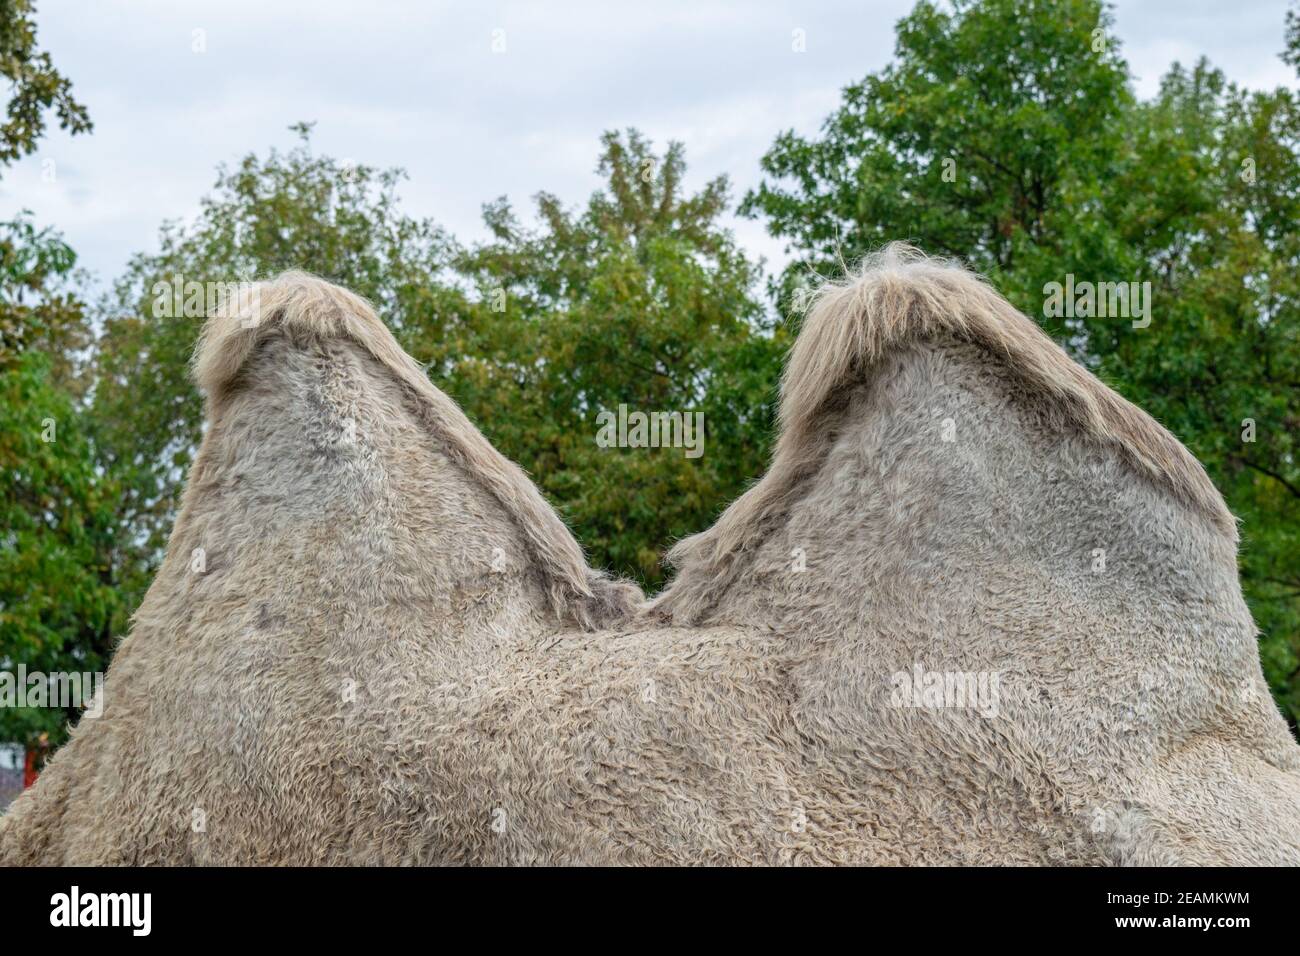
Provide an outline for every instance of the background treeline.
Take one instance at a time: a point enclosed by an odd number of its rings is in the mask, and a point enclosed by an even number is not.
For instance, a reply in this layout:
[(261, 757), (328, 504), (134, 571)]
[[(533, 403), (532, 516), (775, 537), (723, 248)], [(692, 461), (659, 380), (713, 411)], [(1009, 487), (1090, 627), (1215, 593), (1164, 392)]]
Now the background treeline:
[[(780, 363), (799, 322), (800, 288), (897, 237), (970, 262), (1110, 384), (1161, 420), (1199, 456), (1243, 523), (1241, 570), (1271, 688), (1293, 723), (1300, 712), (1300, 264), (1300, 111), (1294, 91), (1245, 92), (1207, 62), (1170, 69), (1155, 99), (1137, 100), (1105, 7), (1093, 0), (987, 0), (942, 6), (924, 2), (898, 24), (895, 62), (844, 89), (841, 104), (811, 139), (785, 132), (761, 159), (764, 180), (737, 207), (786, 240), (794, 262), (774, 276), (739, 248), (723, 224), (734, 200), (723, 177), (688, 192), (681, 146), (657, 152), (637, 132), (607, 133), (593, 149), (604, 187), (577, 208), (543, 192), (525, 214), (500, 197), (483, 208), (490, 239), (468, 245), (400, 207), (401, 171), (348, 165), (312, 151), (308, 123), (291, 151), (251, 154), (218, 175), (195, 221), (162, 225), (158, 252), (135, 256), (104, 298), (88, 303), (74, 255), (54, 228), (24, 215), (0, 226), (0, 663), (47, 671), (103, 668), (159, 562), (201, 429), (201, 403), (186, 370), (201, 320), (154, 318), (152, 286), (162, 279), (233, 281), (303, 267), (369, 296), (403, 344), (505, 454), (524, 465), (570, 522), (594, 562), (658, 588), (666, 577), (660, 554), (676, 538), (702, 529), (766, 467)], [(28, 1), (0, 5), (0, 68), (11, 84), (0, 164), (30, 154), (49, 116), (75, 132), (90, 132), (90, 119), (35, 38)], [(597, 448), (595, 414), (619, 406), (705, 412), (705, 456)], [(1043, 320), (1044, 285), (1070, 274), (1089, 281), (1151, 281), (1153, 323), (1136, 331), (1126, 319)], [(62, 713), (0, 710), (0, 740), (62, 739)], [(1300, 63), (1300, 32), (1294, 12), (1286, 25), (1284, 59)]]

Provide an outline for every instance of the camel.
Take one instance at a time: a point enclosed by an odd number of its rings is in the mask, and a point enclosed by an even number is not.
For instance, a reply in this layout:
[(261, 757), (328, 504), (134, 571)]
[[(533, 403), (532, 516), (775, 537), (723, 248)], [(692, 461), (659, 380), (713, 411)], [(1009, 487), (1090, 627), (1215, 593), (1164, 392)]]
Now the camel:
[(572, 535), (520, 469), (500, 455), (398, 345), (367, 302), (318, 278), (291, 272), (259, 287), (257, 316), (238, 302), (207, 323), (193, 364), (209, 422), (162, 565), (108, 671), (102, 717), (82, 720), (36, 784), (0, 820), (0, 861), (9, 864), (579, 864), (1184, 865), (1300, 863), (1300, 751), (1268, 694), (1236, 572), (1237, 523), (1198, 462), (1169, 432), (1091, 375), (982, 279), (957, 265), (893, 244), (817, 294), (783, 375), (779, 434), (769, 472), (709, 528), (672, 548), (676, 577), (655, 598), (589, 567)]

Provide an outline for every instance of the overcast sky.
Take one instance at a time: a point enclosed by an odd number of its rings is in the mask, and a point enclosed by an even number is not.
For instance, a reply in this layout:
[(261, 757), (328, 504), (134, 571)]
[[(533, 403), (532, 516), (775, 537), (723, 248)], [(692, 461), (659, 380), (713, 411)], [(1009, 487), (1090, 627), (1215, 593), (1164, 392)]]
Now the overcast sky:
[[(600, 132), (635, 125), (661, 146), (668, 138), (684, 141), (691, 187), (721, 173), (731, 177), (734, 198), (757, 181), (759, 157), (783, 128), (812, 133), (838, 101), (842, 86), (884, 66), (893, 54), (893, 26), (913, 0), (817, 2), (494, 3), (365, 2), (38, 0), (38, 38), (90, 111), (95, 132), (74, 139), (56, 130), (0, 180), (0, 217), (28, 207), (40, 223), (59, 227), (100, 283), (110, 282), (133, 252), (154, 250), (161, 221), (194, 216), (220, 162), (294, 143), (288, 124), (316, 120), (314, 147), (344, 160), (405, 168), (410, 177), (401, 190), (406, 213), (433, 217), (464, 241), (481, 237), (480, 204), (505, 193), (521, 208), (542, 188), (576, 204), (598, 185), (594, 170)], [(1236, 82), (1261, 89), (1294, 82), (1294, 73), (1279, 60), (1287, 0), (1123, 0), (1116, 5), (1116, 28), (1140, 95), (1151, 95), (1171, 61), (1190, 63), (1204, 53)], [(731, 221), (742, 244), (774, 265), (784, 262), (782, 246), (755, 221)], [(806, 53), (791, 51), (795, 29), (805, 31)], [(206, 52), (194, 52), (195, 30), (202, 30)], [(42, 181), (53, 160), (54, 183)]]

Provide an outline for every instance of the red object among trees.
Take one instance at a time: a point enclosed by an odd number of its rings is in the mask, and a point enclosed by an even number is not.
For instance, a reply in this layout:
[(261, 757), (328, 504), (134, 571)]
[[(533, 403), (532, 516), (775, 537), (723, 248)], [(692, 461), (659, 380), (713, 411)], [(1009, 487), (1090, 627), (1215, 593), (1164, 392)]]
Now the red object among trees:
[(29, 746), (25, 751), (25, 759), (23, 777), (23, 788), (26, 789), (34, 784), (38, 776), (38, 772), (36, 763), (38, 750)]

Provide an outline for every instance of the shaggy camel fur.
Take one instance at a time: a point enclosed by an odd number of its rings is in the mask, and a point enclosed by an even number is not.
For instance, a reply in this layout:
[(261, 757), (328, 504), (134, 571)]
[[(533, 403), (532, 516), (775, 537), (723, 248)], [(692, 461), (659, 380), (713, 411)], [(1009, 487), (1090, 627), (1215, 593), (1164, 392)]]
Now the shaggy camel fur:
[(0, 821), (0, 861), (22, 864), (295, 863), (1300, 863), (1300, 752), (1268, 695), (1235, 569), (1235, 523), (1197, 461), (1159, 425), (1097, 381), (976, 276), (895, 245), (819, 297), (794, 348), (783, 387), (782, 430), (770, 472), (709, 530), (677, 545), (678, 577), (654, 602), (588, 569), (574, 540), (519, 470), (501, 457), (402, 352), (366, 303), (317, 279), (291, 273), (261, 289), (261, 322), (245, 329), (236, 309), (210, 323), (195, 361), (210, 420), (164, 563), (110, 669), (102, 718), (82, 721), (35, 786)]

